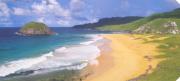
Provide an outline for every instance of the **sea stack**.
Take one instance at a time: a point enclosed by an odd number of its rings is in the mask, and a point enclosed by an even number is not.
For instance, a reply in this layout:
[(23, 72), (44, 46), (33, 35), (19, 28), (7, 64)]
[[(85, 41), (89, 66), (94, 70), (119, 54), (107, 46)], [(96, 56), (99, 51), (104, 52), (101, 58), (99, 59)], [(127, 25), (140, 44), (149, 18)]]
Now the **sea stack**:
[(54, 32), (48, 28), (48, 26), (46, 24), (38, 22), (30, 22), (26, 24), (25, 23), (24, 27), (21, 28), (17, 34), (22, 35), (28, 36), (41, 35), (51, 35), (56, 33)]

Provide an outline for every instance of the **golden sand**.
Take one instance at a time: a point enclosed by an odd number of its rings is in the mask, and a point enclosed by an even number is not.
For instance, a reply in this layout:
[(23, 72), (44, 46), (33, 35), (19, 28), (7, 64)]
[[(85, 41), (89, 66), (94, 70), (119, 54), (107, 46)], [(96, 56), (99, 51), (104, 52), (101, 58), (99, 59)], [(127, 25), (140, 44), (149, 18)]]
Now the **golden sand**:
[(99, 60), (99, 65), (97, 66), (91, 66), (92, 68), (92, 74), (88, 77), (87, 77), (85, 81), (126, 81), (137, 77), (145, 73), (150, 73), (156, 67), (160, 60), (155, 59), (154, 56), (158, 54), (157, 51), (156, 46), (158, 45), (151, 43), (144, 43), (144, 40), (140, 38), (145, 37), (141, 35), (117, 34), (110, 34), (108, 35), (103, 35), (104, 38), (111, 40), (111, 42), (110, 46), (112, 50), (112, 51), (108, 53), (102, 52), (102, 55), (98, 58)]

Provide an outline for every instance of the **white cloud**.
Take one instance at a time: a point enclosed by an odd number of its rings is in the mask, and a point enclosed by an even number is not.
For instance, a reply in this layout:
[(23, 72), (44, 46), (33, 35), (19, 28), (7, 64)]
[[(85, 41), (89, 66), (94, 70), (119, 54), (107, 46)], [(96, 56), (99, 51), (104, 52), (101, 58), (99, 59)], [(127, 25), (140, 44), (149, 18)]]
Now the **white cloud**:
[(0, 1), (0, 24), (6, 26), (12, 24), (10, 20), (10, 10), (5, 2)]
[(32, 12), (28, 10), (29, 9), (17, 8), (13, 8), (13, 14), (18, 15), (28, 15)]
[(179, 5), (180, 4), (180, 0), (166, 0), (166, 1), (175, 5)]
[[(62, 7), (60, 3), (56, 0), (46, 0), (45, 2), (45, 0), (39, 3), (33, 3), (32, 8), (33, 13), (34, 13), (39, 17), (41, 17), (37, 19), (37, 21), (41, 21), (51, 24), (51, 23), (55, 23), (56, 21), (61, 25), (66, 25), (70, 24), (66, 22), (69, 21), (73, 18), (71, 18), (71, 13), (69, 9), (66, 9)], [(57, 18), (60, 18), (61, 19), (59, 22), (59, 19), (58, 20), (58, 22), (57, 19)], [(51, 21), (48, 20), (52, 19), (51, 20)], [(63, 21), (65, 22), (62, 22)]]
[(86, 3), (82, 0), (71, 0), (70, 3), (70, 9), (73, 11), (80, 11), (84, 8), (85, 4)]
[(176, 0), (178, 4), (180, 4), (180, 0)]
[(65, 26), (70, 26), (70, 21), (68, 20), (61, 20), (61, 19), (57, 21), (57, 23), (62, 25)]
[(55, 0), (47, 0), (47, 2), (49, 2), (51, 4), (56, 4), (54, 5), (59, 4), (56, 0)]
[(74, 24), (79, 24), (90, 23), (98, 21), (97, 20), (97, 19), (93, 17), (95, 17), (95, 13), (92, 8), (90, 4), (89, 6), (85, 1), (86, 0), (71, 0), (69, 4), (70, 9), (71, 13), (74, 13), (72, 15), (74, 19), (74, 22), (77, 22)]
[(43, 17), (40, 18), (39, 19), (38, 17), (37, 22), (41, 22), (44, 23), (45, 22), (45, 18)]
[(37, 14), (42, 15), (40, 14), (45, 14), (46, 10), (46, 4), (43, 0), (41, 4), (37, 3), (35, 3), (30, 7), (32, 7), (32, 11)]
[(10, 9), (8, 7), (6, 3), (2, 2), (0, 2), (0, 16), (2, 16), (9, 17), (10, 13)]
[[(64, 26), (70, 26), (81, 23), (90, 21), (94, 22), (96, 20), (90, 20), (91, 18), (90, 19), (89, 15), (81, 15), (85, 12), (83, 11), (87, 11), (84, 13), (91, 13), (91, 11), (89, 11), (84, 7), (86, 6), (84, 0), (70, 0), (69, 4), (65, 7), (61, 5), (61, 3), (57, 0), (39, 0), (41, 1), (36, 1), (32, 2), (30, 6), (24, 7), (16, 6), (10, 9), (8, 7), (5, 3), (0, 3), (0, 15), (7, 16), (9, 17), (10, 14), (13, 14), (19, 16), (23, 16), (27, 17), (28, 16), (32, 16), (32, 20), (45, 23), (49, 25)], [(78, 16), (80, 18), (87, 18), (88, 20), (86, 21), (84, 21), (78, 20)]]
[(40, 3), (34, 3), (32, 6), (33, 12), (38, 13), (36, 14), (42, 15), (51, 14), (57, 16), (62, 16), (66, 17), (70, 16), (70, 14), (69, 10), (64, 9), (56, 0), (46, 0), (48, 1), (43, 1)]

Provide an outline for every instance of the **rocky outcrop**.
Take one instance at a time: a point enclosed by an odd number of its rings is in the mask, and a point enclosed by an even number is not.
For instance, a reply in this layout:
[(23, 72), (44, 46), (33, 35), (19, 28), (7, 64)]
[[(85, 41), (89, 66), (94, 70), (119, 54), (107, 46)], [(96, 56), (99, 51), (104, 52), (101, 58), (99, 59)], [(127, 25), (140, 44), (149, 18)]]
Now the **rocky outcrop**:
[(136, 33), (146, 33), (150, 31), (151, 27), (149, 26), (144, 25), (142, 26), (141, 26), (137, 29), (132, 32)]
[(173, 34), (179, 34), (180, 32), (180, 30), (176, 27), (179, 26), (175, 23), (177, 22), (169, 22), (165, 24), (164, 23), (164, 27), (168, 29), (167, 32)]
[(135, 33), (146, 33), (161, 34), (180, 34), (180, 29), (179, 31), (178, 26), (176, 22), (172, 21), (168, 21), (168, 22), (163, 24), (162, 26), (158, 27), (153, 27), (153, 25), (147, 24), (144, 25), (139, 27), (139, 28), (133, 31)]
[(43, 23), (35, 22), (31, 22), (29, 23), (28, 23), (23, 27), (19, 30), (20, 31), (15, 34), (28, 36), (35, 35), (51, 35), (56, 33), (54, 32), (47, 27), (48, 26)]

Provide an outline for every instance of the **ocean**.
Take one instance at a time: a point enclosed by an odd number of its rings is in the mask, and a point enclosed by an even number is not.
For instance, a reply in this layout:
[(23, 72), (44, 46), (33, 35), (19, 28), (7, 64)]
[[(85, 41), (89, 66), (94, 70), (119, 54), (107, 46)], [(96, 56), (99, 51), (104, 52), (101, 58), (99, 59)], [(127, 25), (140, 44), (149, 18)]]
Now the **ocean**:
[(27, 75), (40, 73), (53, 70), (70, 69), (81, 69), (85, 67), (90, 61), (94, 62), (95, 58), (99, 56), (99, 54), (100, 50), (94, 45), (90, 43), (92, 43), (101, 39), (101, 37), (97, 34), (107, 33), (109, 32), (102, 32), (94, 30), (86, 30), (70, 28), (52, 28), (52, 30), (58, 33), (58, 35), (44, 36), (20, 36), (15, 34), (15, 32), (19, 30), (19, 28), (8, 27), (10, 28), (0, 28), (0, 78), (2, 78), (17, 75)]

